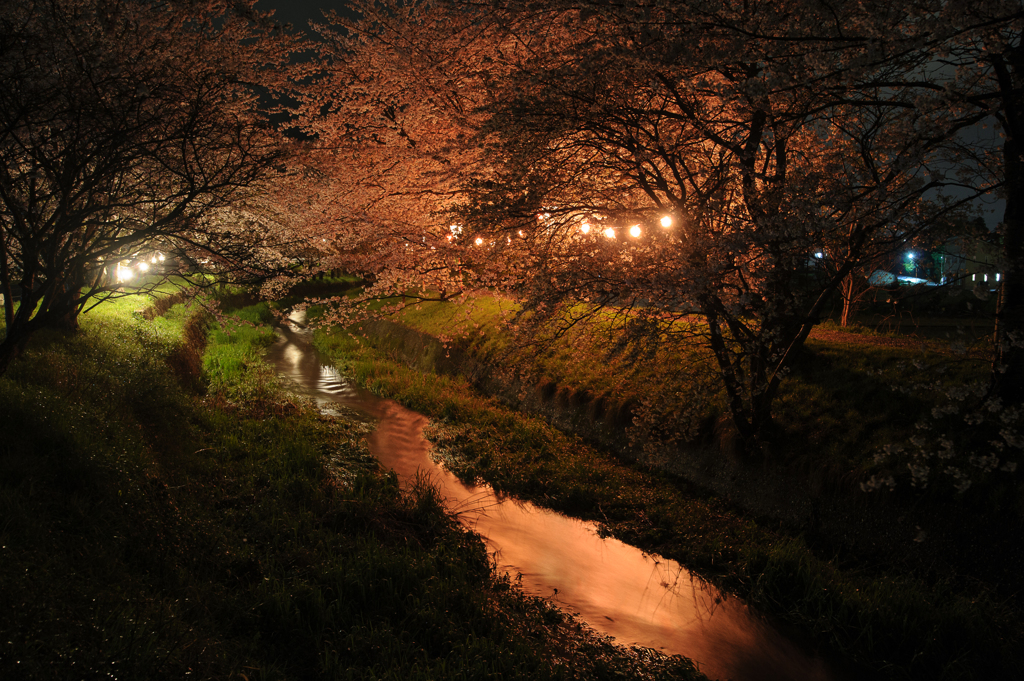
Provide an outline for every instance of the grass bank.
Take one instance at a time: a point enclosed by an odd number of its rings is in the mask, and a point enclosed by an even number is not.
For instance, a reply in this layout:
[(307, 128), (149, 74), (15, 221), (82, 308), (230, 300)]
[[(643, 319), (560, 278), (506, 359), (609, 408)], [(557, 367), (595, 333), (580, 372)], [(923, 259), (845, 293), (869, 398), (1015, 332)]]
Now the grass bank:
[[(202, 322), (180, 306), (149, 323), (132, 313), (146, 302), (128, 298), (83, 316), (83, 330), (73, 336), (38, 333), (0, 384), (0, 679), (439, 679), (529, 679), (697, 678), (686, 661), (612, 647), (538, 600), (527, 598), (493, 575), (483, 544), (443, 510), (432, 487), (421, 483), (406, 492), (367, 455), (362, 424), (326, 418), (281, 391), (272, 372), (257, 360), (259, 348), (269, 340), (268, 310), (260, 305), (238, 312), (249, 321), (226, 333), (195, 334)], [(194, 361), (204, 343), (203, 362)]]
[[(880, 333), (861, 326), (842, 329), (828, 321), (816, 328), (785, 380), (773, 408), (776, 429), (768, 435), (773, 466), (825, 471), (832, 481), (854, 482), (850, 477), (872, 469), (874, 453), (903, 436), (936, 405), (935, 395), (906, 389), (922, 384), (962, 385), (985, 378), (991, 366), (983, 347), (972, 349), (965, 335), (939, 340)], [(439, 339), (502, 371), (514, 372), (551, 392), (565, 391), (569, 397), (603, 403), (612, 411), (628, 405), (653, 438), (686, 436), (707, 442), (719, 420), (727, 415), (726, 399), (711, 359), (694, 350), (696, 343), (683, 341), (663, 345), (653, 355), (640, 360), (615, 350), (619, 336), (615, 324), (585, 332), (579, 328), (569, 329), (557, 342), (512, 340), (503, 323), (517, 311), (515, 304), (497, 297), (480, 296), (460, 303), (421, 303), (406, 309), (393, 320)], [(949, 353), (950, 340), (967, 344), (960, 355)], [(385, 349), (387, 339), (372, 339), (369, 343)]]
[[(1017, 678), (1024, 669), (1024, 640), (1018, 606), (988, 582), (930, 563), (927, 545), (918, 556), (870, 555), (833, 551), (827, 542), (811, 542), (806, 535), (744, 514), (677, 479), (627, 463), (548, 426), (545, 422), (509, 410), (493, 399), (477, 394), (465, 380), (414, 371), (368, 342), (338, 330), (320, 330), (316, 343), (321, 352), (375, 393), (397, 400), (433, 418), (429, 434), (435, 445), (435, 455), (464, 478), (486, 480), (497, 489), (600, 524), (606, 532), (640, 548), (673, 558), (792, 626), (862, 672), (893, 679), (972, 679)], [(812, 351), (828, 356), (839, 365), (843, 353), (828, 345)], [(848, 360), (836, 368), (837, 375), (852, 370)], [(919, 544), (904, 545), (906, 555), (920, 551)], [(867, 398), (860, 409), (876, 410)], [(877, 410), (878, 422), (892, 423)]]

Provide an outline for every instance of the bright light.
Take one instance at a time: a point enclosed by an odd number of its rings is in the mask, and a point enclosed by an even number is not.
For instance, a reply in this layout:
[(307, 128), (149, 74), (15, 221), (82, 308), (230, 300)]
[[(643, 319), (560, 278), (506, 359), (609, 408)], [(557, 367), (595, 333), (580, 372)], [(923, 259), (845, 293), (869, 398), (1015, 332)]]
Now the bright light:
[(158, 259), (156, 255), (152, 256), (150, 263), (155, 264), (158, 262)]
[(815, 253), (815, 258), (820, 259), (821, 259), (824, 257), (824, 253), (820, 251), (819, 251)]
[(148, 271), (149, 267), (149, 263), (142, 261), (143, 262), (139, 262), (137, 266), (140, 271), (144, 272)]
[(909, 260), (913, 260), (916, 254), (912, 251), (908, 251), (906, 255), (907, 259)]
[(666, 228), (670, 227), (673, 223), (672, 216), (666, 215), (660, 219), (661, 226)]
[(160, 262), (166, 261), (165, 260), (165, 256), (161, 253), (157, 255)]
[(522, 229), (518, 230), (518, 235), (521, 239), (522, 238), (524, 237), (524, 233)]
[(614, 229), (610, 227), (604, 230), (604, 236), (610, 239), (614, 239), (616, 237), (616, 233)]
[(482, 245), (484, 240), (483, 241), (482, 237), (477, 237), (475, 240), (475, 244), (479, 246), (480, 245)]
[(632, 237), (636, 238), (640, 236), (641, 232), (640, 225), (636, 224), (636, 225), (631, 226), (629, 232)]
[(453, 236), (457, 236), (461, 234), (463, 230), (461, 225), (455, 224), (450, 225), (450, 231)]
[(584, 234), (588, 234), (591, 228), (591, 226), (589, 222), (583, 222), (580, 226), (580, 231)]
[(123, 283), (130, 280), (133, 274), (132, 270), (123, 266), (124, 264), (118, 263), (116, 272), (116, 276), (118, 283)]

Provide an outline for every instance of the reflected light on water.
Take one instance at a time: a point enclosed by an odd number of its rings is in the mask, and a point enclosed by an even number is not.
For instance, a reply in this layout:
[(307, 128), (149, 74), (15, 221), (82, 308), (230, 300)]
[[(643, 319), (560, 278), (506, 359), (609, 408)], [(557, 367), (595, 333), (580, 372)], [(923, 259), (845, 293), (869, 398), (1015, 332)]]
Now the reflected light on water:
[(282, 338), (267, 354), (279, 371), (324, 404), (338, 403), (367, 413), (380, 422), (369, 438), (371, 452), (407, 484), (418, 472), (428, 475), (461, 521), (483, 536), (499, 570), (506, 572), (528, 594), (543, 597), (580, 617), (598, 631), (615, 637), (617, 643), (653, 648), (668, 654), (681, 654), (695, 661), (709, 678), (754, 681), (831, 679), (823, 662), (802, 652), (737, 599), (726, 597), (675, 562), (648, 554), (614, 539), (600, 537), (596, 526), (526, 503), (495, 495), (488, 486), (466, 485), (429, 458), (430, 444), (421, 436), (428, 419), (391, 401), (381, 400), (348, 384), (333, 368), (321, 366), (314, 351), (299, 331), (283, 328)]

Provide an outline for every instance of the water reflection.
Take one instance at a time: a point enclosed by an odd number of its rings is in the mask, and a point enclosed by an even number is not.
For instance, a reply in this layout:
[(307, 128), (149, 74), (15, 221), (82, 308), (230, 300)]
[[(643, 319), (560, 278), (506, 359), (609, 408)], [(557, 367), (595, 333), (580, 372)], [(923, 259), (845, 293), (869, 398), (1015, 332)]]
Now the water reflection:
[(465, 485), (452, 474), (429, 459), (429, 443), (421, 436), (426, 417), (352, 387), (330, 367), (322, 367), (297, 318), (267, 354), (279, 371), (324, 407), (341, 404), (369, 415), (380, 422), (370, 437), (371, 452), (386, 466), (394, 469), (402, 481), (409, 481), (420, 470), (429, 476), (461, 520), (483, 536), (499, 567), (520, 583), (524, 592), (550, 599), (562, 608), (575, 613), (600, 632), (614, 636), (618, 643), (648, 647), (693, 659), (710, 678), (750, 681), (823, 680), (831, 678), (822, 660), (807, 656), (736, 599), (723, 597), (673, 561), (646, 554), (615, 539), (599, 537), (595, 526), (525, 503), (497, 496), (486, 486)]

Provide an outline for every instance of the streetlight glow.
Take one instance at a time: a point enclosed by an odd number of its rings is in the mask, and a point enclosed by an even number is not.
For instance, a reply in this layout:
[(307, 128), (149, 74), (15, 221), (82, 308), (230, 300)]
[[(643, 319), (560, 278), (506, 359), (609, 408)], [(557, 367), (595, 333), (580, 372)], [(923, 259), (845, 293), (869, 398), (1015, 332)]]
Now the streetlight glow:
[(640, 225), (636, 224), (636, 225), (631, 226), (629, 232), (632, 237), (636, 238), (640, 236), (641, 232)]
[(605, 237), (610, 239), (614, 239), (616, 235), (615, 230), (610, 227), (604, 230), (604, 235)]
[(660, 219), (660, 223), (662, 227), (666, 228), (670, 227), (673, 223), (671, 216), (665, 215)]
[(585, 235), (589, 233), (591, 227), (589, 222), (583, 222), (580, 227), (580, 231)]

